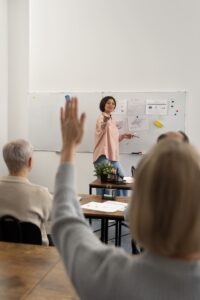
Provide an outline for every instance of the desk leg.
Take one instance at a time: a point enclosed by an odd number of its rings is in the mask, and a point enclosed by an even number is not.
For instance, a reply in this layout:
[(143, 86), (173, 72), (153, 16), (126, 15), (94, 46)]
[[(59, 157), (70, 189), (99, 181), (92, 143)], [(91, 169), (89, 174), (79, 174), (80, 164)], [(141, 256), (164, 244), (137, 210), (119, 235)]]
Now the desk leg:
[[(91, 196), (92, 193), (92, 189), (90, 185), (89, 187), (89, 193)], [(89, 218), (89, 224), (92, 225), (92, 220), (93, 219)]]
[(118, 246), (121, 246), (121, 234), (122, 222), (123, 221), (119, 220), (119, 233), (118, 242)]
[(121, 246), (121, 220), (116, 220), (115, 231), (115, 246)]
[(108, 241), (108, 219), (105, 219), (105, 242), (107, 245)]
[(102, 219), (101, 220), (101, 241), (107, 244), (108, 242), (108, 220), (104, 218)]

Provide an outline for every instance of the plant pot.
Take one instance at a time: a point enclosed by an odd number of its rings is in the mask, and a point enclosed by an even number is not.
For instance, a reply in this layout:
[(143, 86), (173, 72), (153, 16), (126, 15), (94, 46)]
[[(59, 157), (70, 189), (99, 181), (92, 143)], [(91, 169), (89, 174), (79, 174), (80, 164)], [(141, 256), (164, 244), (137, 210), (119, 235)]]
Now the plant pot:
[(104, 183), (108, 182), (108, 174), (104, 174), (106, 175), (101, 175), (100, 178), (101, 182)]

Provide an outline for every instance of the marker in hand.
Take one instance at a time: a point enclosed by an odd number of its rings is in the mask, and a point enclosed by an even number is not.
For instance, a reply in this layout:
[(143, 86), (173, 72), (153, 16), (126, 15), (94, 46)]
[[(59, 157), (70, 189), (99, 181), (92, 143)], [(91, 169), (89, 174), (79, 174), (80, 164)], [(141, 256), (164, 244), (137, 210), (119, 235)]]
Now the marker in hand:
[(139, 138), (139, 136), (137, 134), (133, 133), (125, 133), (124, 136), (125, 139), (131, 139), (135, 137)]
[(136, 133), (133, 133), (133, 137), (140, 138)]

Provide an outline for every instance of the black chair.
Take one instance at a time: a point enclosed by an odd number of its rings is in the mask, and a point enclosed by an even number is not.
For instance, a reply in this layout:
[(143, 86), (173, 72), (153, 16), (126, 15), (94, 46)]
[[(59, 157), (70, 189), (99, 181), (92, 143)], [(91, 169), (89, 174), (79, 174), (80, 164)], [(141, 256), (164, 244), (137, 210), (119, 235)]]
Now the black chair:
[(27, 222), (21, 221), (14, 217), (9, 215), (5, 215), (0, 218), (0, 240), (2, 241), (18, 243), (20, 243), (42, 245), (42, 237), (40, 229), (38, 226), (30, 222)]

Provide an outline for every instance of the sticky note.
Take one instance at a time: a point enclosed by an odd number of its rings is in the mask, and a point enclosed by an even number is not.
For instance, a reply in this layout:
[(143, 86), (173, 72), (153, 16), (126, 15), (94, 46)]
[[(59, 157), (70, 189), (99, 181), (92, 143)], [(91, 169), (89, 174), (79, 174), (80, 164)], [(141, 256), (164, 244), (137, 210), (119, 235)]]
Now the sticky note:
[(156, 127), (161, 128), (164, 126), (162, 122), (159, 120), (154, 121), (153, 123)]

